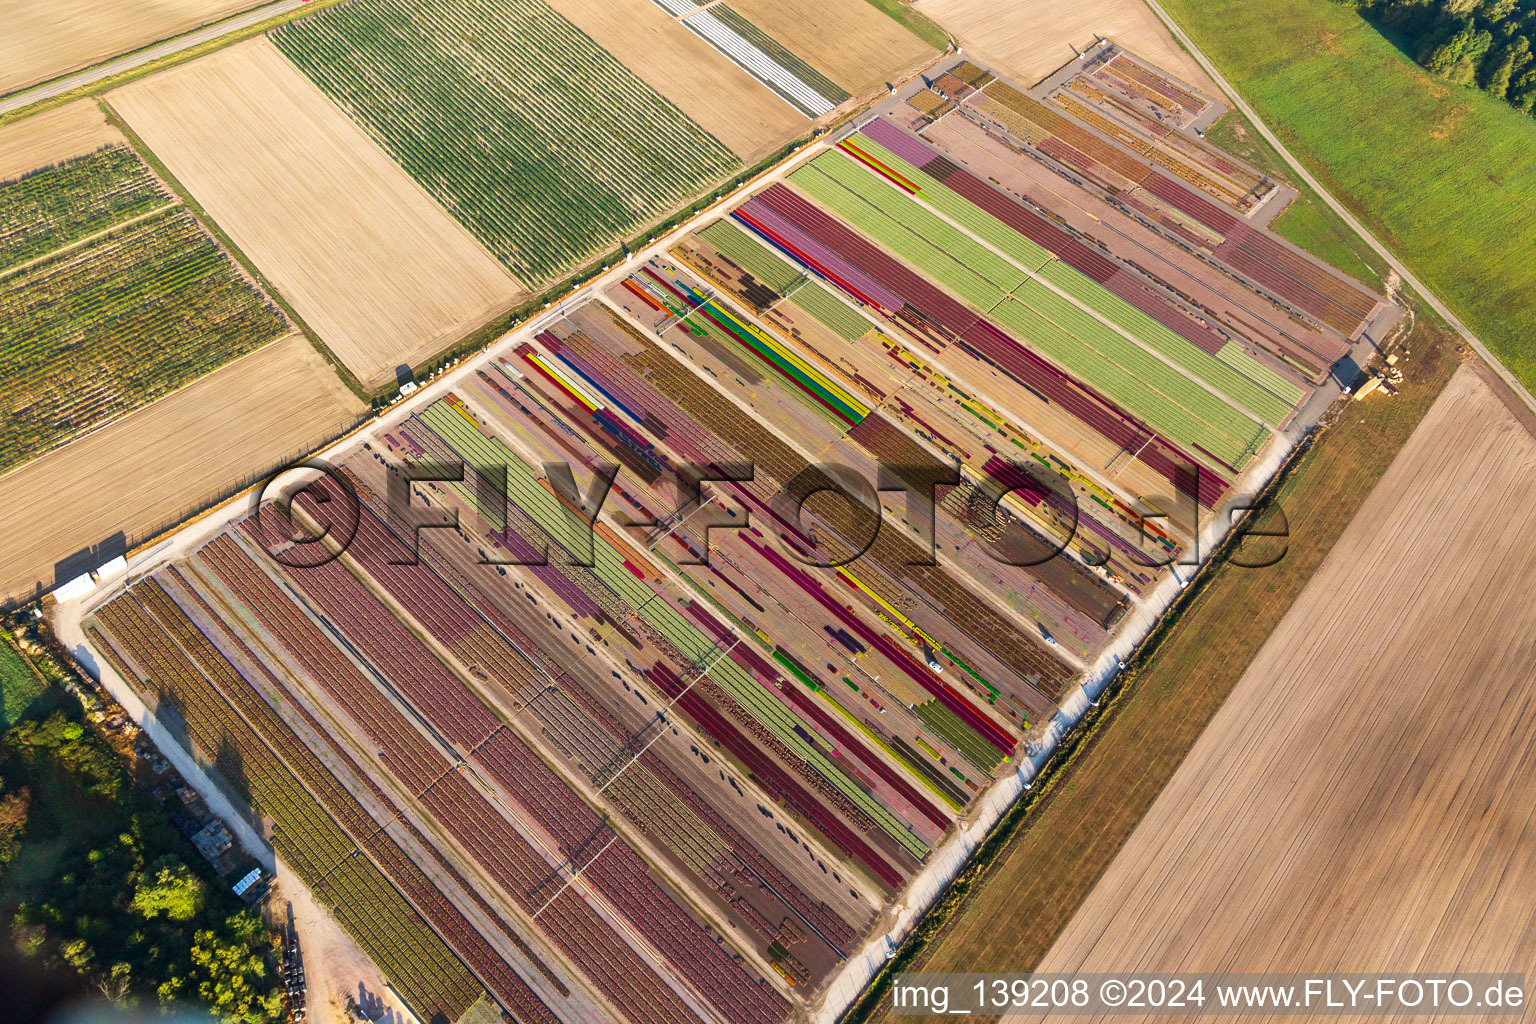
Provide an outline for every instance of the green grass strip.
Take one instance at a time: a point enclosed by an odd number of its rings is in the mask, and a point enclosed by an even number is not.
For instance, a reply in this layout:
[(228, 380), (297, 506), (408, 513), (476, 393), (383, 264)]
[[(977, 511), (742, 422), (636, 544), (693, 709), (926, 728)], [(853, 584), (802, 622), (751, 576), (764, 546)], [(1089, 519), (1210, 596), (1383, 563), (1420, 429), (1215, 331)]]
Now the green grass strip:
[(765, 246), (727, 219), (720, 219), (699, 232), (699, 236), (761, 284), (781, 294), (803, 276), (801, 272), (781, 259)]
[(850, 307), (833, 296), (827, 289), (817, 282), (809, 281), (790, 295), (786, 301), (826, 327), (843, 340), (851, 342), (866, 335), (873, 326), (870, 322)]

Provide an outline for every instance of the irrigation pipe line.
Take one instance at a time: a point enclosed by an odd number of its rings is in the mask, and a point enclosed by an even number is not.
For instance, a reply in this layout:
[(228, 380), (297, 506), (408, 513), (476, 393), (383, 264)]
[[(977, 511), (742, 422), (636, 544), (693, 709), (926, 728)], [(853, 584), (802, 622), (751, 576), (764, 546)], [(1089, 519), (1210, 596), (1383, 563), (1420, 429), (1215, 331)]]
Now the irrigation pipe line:
[(1290, 167), (1352, 229), (1459, 334), (1532, 411), (1536, 413), (1536, 398), (1452, 311), (1315, 179), (1290, 152), (1160, 4), (1157, 0), (1144, 0), (1147, 4), (1216, 84)]

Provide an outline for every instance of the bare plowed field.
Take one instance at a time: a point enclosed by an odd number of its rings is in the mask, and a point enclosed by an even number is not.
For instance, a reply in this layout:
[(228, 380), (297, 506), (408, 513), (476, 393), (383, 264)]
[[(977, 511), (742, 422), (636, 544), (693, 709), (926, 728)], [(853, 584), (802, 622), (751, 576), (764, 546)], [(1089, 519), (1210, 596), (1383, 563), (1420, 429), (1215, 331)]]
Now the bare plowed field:
[(401, 363), (419, 363), (517, 300), (523, 289), (478, 243), (264, 39), (259, 37), (110, 93), (110, 103), (292, 305), (293, 309), (362, 383), (377, 386)]
[(1213, 96), (1221, 95), (1192, 59), (1174, 41), (1153, 13), (1139, 0), (1097, 0), (1068, 4), (1044, 0), (918, 0), (915, 7), (950, 31), (966, 49), (1023, 82), (1031, 84), (1074, 58), (1073, 48), (1086, 49), (1099, 36), (1110, 38), (1144, 59), (1175, 74)]
[(808, 129), (804, 116), (649, 0), (550, 0), (548, 5), (617, 57), (642, 80), (750, 165)]
[(730, 6), (834, 81), (858, 97), (902, 70), (935, 52), (928, 45), (866, 0), (730, 0)]
[(50, 2), (43, 0), (3, 0), (0, 4), (0, 20), (7, 28), (0, 36), (0, 95), (74, 71), (260, 5), (261, 0), (157, 0), (153, 3), (112, 0), (106, 3), (78, 0)]
[(227, 365), (191, 385), (75, 443), (0, 477), (0, 598), (30, 594), (35, 584), (52, 587), (55, 563), (122, 530), (131, 544), (178, 513), (219, 497), (220, 491), (248, 474), (322, 442), (364, 411), (306, 339), (295, 335)]
[(1536, 677), (1536, 612), (1527, 590), (1536, 562), (1528, 543), (1531, 503), (1536, 497), (1536, 442), (1473, 372), (1464, 368), (1446, 389), (1045, 960), (1041, 971), (1530, 971), (1536, 963), (1536, 935), (1531, 929), (1535, 890), (1536, 722), (1528, 713)]
[(123, 136), (107, 122), (104, 114), (94, 101), (86, 99), (36, 115), (0, 128), (0, 181), (12, 179), (37, 168), (89, 153), (104, 145), (124, 142)]

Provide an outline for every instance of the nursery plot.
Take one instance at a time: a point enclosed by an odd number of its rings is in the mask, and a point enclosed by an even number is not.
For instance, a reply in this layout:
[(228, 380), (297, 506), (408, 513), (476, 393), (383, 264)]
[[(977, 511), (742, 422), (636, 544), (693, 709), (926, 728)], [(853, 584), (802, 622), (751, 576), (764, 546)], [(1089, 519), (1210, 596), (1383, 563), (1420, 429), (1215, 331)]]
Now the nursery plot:
[(0, 472), (159, 396), (289, 331), (286, 318), (239, 270), (210, 234), (160, 186), (131, 151), (116, 146), (0, 187), (0, 382)]
[(53, 587), (55, 563), (120, 531), (132, 545), (208, 503), (222, 498), (233, 484), (314, 449), (351, 424), (367, 409), (347, 390), (308, 341), (297, 334), (226, 365), (199, 380), (64, 447), (0, 476), (0, 600)]

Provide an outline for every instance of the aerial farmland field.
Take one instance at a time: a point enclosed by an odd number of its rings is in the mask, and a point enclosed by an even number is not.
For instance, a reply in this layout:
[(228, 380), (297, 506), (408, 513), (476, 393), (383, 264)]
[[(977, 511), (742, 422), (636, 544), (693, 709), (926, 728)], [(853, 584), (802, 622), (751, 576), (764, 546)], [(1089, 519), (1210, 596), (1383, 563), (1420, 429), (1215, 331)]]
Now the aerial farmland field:
[(858, 96), (892, 79), (903, 69), (936, 53), (931, 46), (865, 0), (732, 0), (730, 7), (848, 91)]
[[(1265, 289), (1318, 278), (1313, 265), (1234, 213), (1225, 227), (1271, 275), (1220, 281), (1176, 245), (1160, 257), (1222, 298), (1200, 308), (1142, 264), (1129, 235), (1096, 234), (1038, 204), (1041, 180), (1062, 210), (1107, 209), (1115, 194), (1073, 175), (1050, 140), (1077, 123), (1050, 119), (1003, 147), (981, 104), (1012, 84), (953, 56), (943, 69), (883, 100), (860, 130), (845, 126), (786, 171), (531, 322), (325, 455), (334, 469), (297, 498), (288, 527), (277, 507), (225, 509), (185, 533), (127, 589), (105, 585), (82, 624), (110, 679), (186, 720), (185, 744), (281, 827), (270, 841), (420, 1014), (456, 1016), (482, 991), (521, 1020), (769, 1023), (837, 1001), (893, 901), (924, 876), (1050, 727), (1055, 711), (1178, 581), (1167, 565), (1273, 452), (1320, 382), (1315, 363), (1350, 340)], [(872, 510), (827, 495), (827, 462), (882, 485)], [(1073, 137), (1132, 188), (1156, 174), (1148, 158)], [(292, 523), (336, 537), (336, 558), (306, 558)], [(958, 483), (937, 493), (929, 538), (916, 489), (954, 470)], [(925, 88), (951, 107), (941, 133), (917, 104)], [(1339, 279), (1337, 298), (1379, 314), (1377, 298)], [(406, 475), (445, 462), (464, 472), (429, 482)], [(412, 936), (401, 906), (413, 906), (436, 939)], [(337, 863), (358, 874), (345, 893), (330, 888)], [(355, 495), (357, 529), (343, 546), (342, 514)], [(691, 466), (716, 470), (690, 500)], [(285, 809), (287, 792), (303, 792), (303, 821)], [(239, 749), (236, 778), (220, 747)], [(238, 708), (238, 736), (219, 724)]]
[(1074, 49), (1084, 51), (1099, 38), (1109, 38), (1197, 86), (1213, 90), (1202, 70), (1175, 42), (1150, 9), (1132, 0), (1092, 0), (1064, 5), (1046, 0), (917, 0), (916, 9), (946, 27), (972, 52), (1028, 86), (1074, 58)]
[(259, 5), (260, 0), (163, 0), (152, 5), (119, 0), (106, 3), (84, 2), (40, 2), (36, 0), (7, 0), (0, 4), (0, 20), (7, 28), (0, 40), (0, 96), (76, 70)]
[(89, 154), (105, 145), (125, 143), (124, 137), (109, 124), (100, 106), (89, 100), (81, 100), (34, 115), (0, 129), (0, 180), (9, 180), (50, 164)]
[(368, 388), (393, 378), (397, 365), (420, 363), (525, 294), (519, 283), (264, 39), (257, 38), (109, 93), (108, 102), (280, 292), (317, 337)]
[(291, 23), (271, 33), (274, 44), (345, 110), (525, 284), (539, 284), (617, 241), (739, 166), (737, 156), (541, 0), (505, 0), (473, 8), (458, 0), (405, 4), (392, 0), (362, 0)]
[(806, 130), (804, 116), (650, 0), (549, 0), (549, 5), (609, 53), (620, 54), (626, 67), (706, 132), (723, 142), (744, 164), (754, 164)]
[(1536, 954), (1521, 920), (1528, 914), (1529, 859), (1531, 730), (1529, 716), (1507, 713), (1530, 700), (1533, 615), (1524, 586), (1535, 566), (1520, 538), (1536, 488), (1536, 441), (1475, 370), (1465, 366), (1449, 384), (1098, 884), (1037, 971), (1100, 970), (1411, 971), (1449, 962), (1481, 971), (1525, 971)]
[[(42, 149), (33, 152), (40, 167), (0, 184), (0, 357), (4, 383), (0, 387), (0, 472), (13, 468), (292, 330), (284, 316), (238, 267), (209, 232), (122, 139), (90, 152), (46, 164)], [(85, 148), (66, 133), (64, 151)]]
[(55, 583), (55, 563), (120, 532), (129, 544), (139, 543), (190, 513), (227, 495), (231, 484), (272, 468), (351, 426), (364, 410), (304, 337), (294, 335), (227, 364), (195, 382), (56, 451), (9, 471), (0, 480), (0, 600), (28, 596)]

